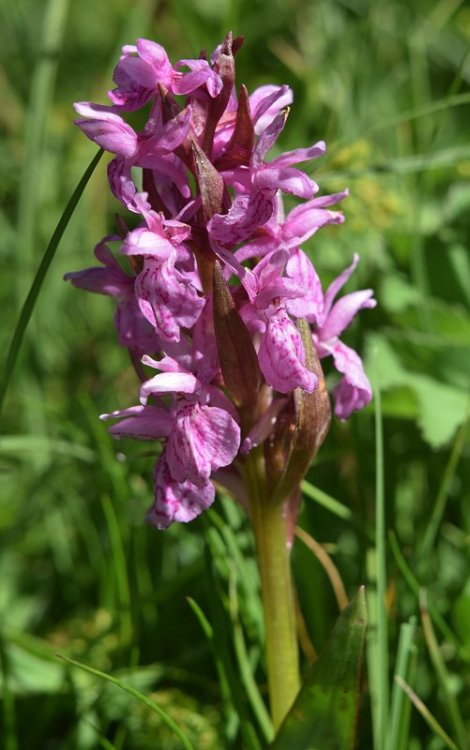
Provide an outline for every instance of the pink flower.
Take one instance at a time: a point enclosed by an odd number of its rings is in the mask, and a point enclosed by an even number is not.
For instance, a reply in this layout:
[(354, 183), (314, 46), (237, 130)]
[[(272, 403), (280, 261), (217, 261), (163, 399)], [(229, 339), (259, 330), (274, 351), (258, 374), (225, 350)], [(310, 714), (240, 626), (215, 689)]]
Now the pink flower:
[(277, 195), (275, 209), (271, 218), (265, 223), (255, 239), (238, 249), (235, 254), (238, 261), (242, 262), (253, 257), (261, 257), (274, 250), (278, 249), (295, 250), (304, 242), (316, 233), (322, 227), (329, 224), (340, 224), (345, 221), (342, 212), (329, 210), (328, 206), (333, 205), (347, 197), (350, 192), (346, 190), (339, 193), (318, 197), (296, 206), (285, 219), (281, 195)]
[(176, 412), (174, 429), (167, 442), (166, 456), (173, 478), (180, 482), (187, 479), (199, 486), (204, 485), (213, 471), (232, 463), (238, 451), (240, 440), (240, 429), (231, 415), (223, 409), (183, 399), (178, 404)]
[(173, 93), (182, 95), (186, 95), (196, 91), (199, 87), (204, 86), (211, 97), (214, 98), (221, 92), (223, 84), (221, 79), (217, 72), (211, 68), (208, 62), (202, 59), (182, 59), (176, 65), (176, 67), (188, 67), (190, 72), (184, 73), (177, 73), (178, 77), (172, 87)]
[(120, 60), (113, 73), (113, 79), (117, 86), (113, 91), (108, 92), (109, 97), (115, 106), (127, 111), (131, 111), (142, 107), (156, 92), (159, 84), (170, 88), (174, 79), (174, 70), (163, 47), (153, 41), (138, 39), (136, 45), (127, 45), (122, 48), (122, 54)]
[[(206, 482), (212, 472), (231, 463), (237, 454), (240, 442), (240, 428), (230, 412), (234, 409), (218, 389), (206, 386), (191, 372), (187, 370), (176, 359), (166, 357), (158, 362), (144, 356), (144, 363), (163, 371), (144, 383), (141, 388), (141, 398), (145, 404), (149, 396), (170, 393), (179, 395), (172, 408), (174, 423), (167, 442), (166, 453), (168, 463), (173, 478), (180, 482), (188, 479), (196, 485)], [(217, 405), (210, 404), (217, 400)]]
[(158, 351), (162, 345), (155, 331), (142, 314), (135, 295), (135, 277), (128, 276), (121, 268), (107, 246), (108, 242), (120, 239), (115, 236), (107, 236), (94, 248), (95, 255), (103, 266), (86, 269), (81, 271), (68, 273), (64, 276), (64, 280), (70, 280), (74, 286), (94, 292), (111, 296), (117, 300), (117, 304), (114, 321), (120, 343), (138, 356), (150, 351)]
[[(75, 285), (116, 299), (115, 323), (120, 342), (129, 349), (140, 378), (140, 404), (102, 416), (117, 421), (109, 428), (112, 436), (164, 442), (154, 469), (155, 500), (147, 518), (158, 528), (192, 520), (214, 501), (214, 478), (246, 499), (242, 456), (264, 441), (272, 486), (280, 455), (269, 455), (276, 444), (288, 463), (274, 493), (294, 492), (330, 422), (329, 402), (321, 387), (322, 373), (317, 358), (305, 355), (305, 319), (311, 324), (314, 345), (320, 357), (332, 356), (341, 379), (334, 392), (337, 416), (342, 420), (369, 402), (372, 393), (359, 356), (339, 339), (359, 310), (376, 305), (370, 289), (335, 298), (357, 265), (358, 257), (324, 292), (317, 271), (300, 246), (325, 225), (343, 223), (343, 212), (332, 209), (348, 191), (319, 197), (316, 181), (296, 166), (325, 154), (325, 142), (268, 157), (284, 127), (293, 94), (288, 86), (264, 85), (249, 94), (245, 86), (235, 86), (235, 57), (243, 41), (228, 34), (209, 60), (183, 58), (173, 66), (163, 46), (144, 38), (124, 48), (114, 72), (115, 88), (109, 92), (111, 107), (79, 101), (77, 124), (92, 142), (114, 155), (107, 168), (111, 193), (135, 216), (129, 232), (126, 219), (116, 220), (123, 239), (120, 250), (132, 272), (126, 274), (105, 244), (112, 236), (99, 243), (94, 252), (102, 265), (65, 276)], [(146, 124), (138, 132), (126, 119), (126, 113), (140, 109), (148, 104)], [(285, 217), (282, 200), (285, 192), (299, 200)], [(147, 379), (138, 359), (158, 372)]]
[(280, 393), (288, 393), (298, 387), (310, 392), (314, 390), (317, 384), (317, 377), (306, 367), (304, 349), (300, 334), (287, 313), (288, 301), (304, 294), (303, 289), (289, 279), (280, 277), (287, 258), (287, 251), (280, 250), (271, 253), (263, 258), (254, 269), (254, 275), (257, 283), (256, 294), (249, 287), (248, 294), (250, 299), (249, 304), (241, 309), (241, 313), (251, 330), (261, 332), (261, 338), (258, 353), (259, 363), (267, 383)]
[(251, 112), (256, 134), (259, 135), (269, 126), (278, 114), (293, 102), (293, 91), (287, 86), (264, 85), (259, 87), (251, 94), (249, 99)]
[(213, 503), (215, 495), (215, 490), (212, 482), (208, 481), (198, 486), (187, 480), (180, 483), (174, 480), (169, 469), (167, 460), (163, 457), (155, 464), (154, 476), (155, 499), (147, 515), (147, 521), (152, 525), (161, 530), (166, 528), (174, 522), (187, 523), (195, 518)]
[(176, 148), (181, 145), (188, 136), (190, 130), (191, 110), (187, 107), (166, 123), (162, 122), (160, 105), (154, 107), (146, 126), (142, 132), (138, 133), (129, 125), (122, 118), (113, 108), (87, 102), (79, 102), (74, 105), (77, 112), (85, 118), (74, 121), (87, 136), (103, 149), (119, 156), (136, 166), (152, 168), (157, 168), (162, 158), (173, 153)]
[[(144, 440), (160, 438), (167, 438), (165, 456), (172, 479), (179, 483), (189, 481), (197, 486), (205, 486), (212, 472), (231, 463), (237, 454), (240, 442), (240, 428), (230, 412), (233, 408), (216, 388), (204, 386), (194, 374), (187, 370), (175, 359), (167, 357), (159, 361), (144, 356), (143, 363), (163, 371), (143, 383), (141, 390), (143, 405), (105, 415), (102, 419), (115, 418), (122, 420), (110, 428), (110, 433), (117, 437), (130, 436)], [(173, 394), (173, 404), (169, 407), (147, 405), (149, 396), (159, 397), (167, 394)], [(215, 401), (218, 405), (210, 405)]]
[[(351, 293), (334, 302), (336, 295), (352, 274), (359, 260), (359, 255), (355, 255), (352, 264), (333, 281), (324, 295), (316, 272), (308, 258), (301, 250), (297, 250), (287, 262), (286, 271), (290, 278), (299, 284), (303, 284), (309, 290), (305, 298), (304, 317), (313, 324), (313, 338), (319, 357), (333, 356), (335, 367), (344, 376), (335, 390), (335, 415), (341, 419), (347, 419), (355, 409), (363, 408), (371, 399), (372, 393), (370, 384), (364, 372), (362, 362), (357, 353), (340, 341), (339, 337), (349, 325), (360, 309), (376, 307), (376, 301), (373, 297), (373, 292), (369, 289)], [(294, 314), (299, 313), (299, 300), (286, 302), (287, 309)]]
[[(143, 268), (136, 278), (135, 291), (140, 310), (144, 316), (155, 329), (162, 341), (179, 341), (181, 328), (191, 328), (196, 322), (205, 303), (192, 282), (197, 279), (194, 273), (194, 259), (182, 242), (187, 238), (190, 228), (179, 222), (167, 222), (154, 212), (145, 212), (147, 227), (138, 228), (127, 235), (122, 247), (123, 254), (130, 256), (143, 256)], [(184, 266), (189, 261), (193, 271), (188, 273)]]
[(75, 110), (85, 118), (74, 121), (89, 138), (102, 148), (116, 155), (116, 159), (111, 162), (108, 168), (108, 172), (111, 188), (115, 196), (128, 208), (133, 211), (138, 211), (135, 201), (136, 189), (131, 176), (131, 166), (137, 166), (151, 170), (167, 179), (171, 179), (183, 196), (189, 198), (190, 194), (185, 167), (173, 152), (189, 137), (191, 122), (191, 109), (187, 107), (167, 122), (163, 124), (160, 103), (154, 107), (144, 130), (138, 134), (112, 108), (85, 102), (75, 103)]
[(236, 197), (227, 215), (215, 214), (208, 225), (209, 238), (217, 245), (232, 247), (246, 239), (271, 218), (275, 208), (275, 197), (278, 190), (304, 198), (311, 198), (318, 189), (317, 184), (306, 175), (291, 165), (318, 157), (325, 152), (325, 143), (319, 142), (310, 148), (287, 152), (268, 163), (263, 162), (265, 155), (272, 148), (285, 124), (286, 114), (281, 112), (262, 133), (254, 150), (250, 166), (238, 168), (224, 174), (225, 180), (243, 193)]
[[(121, 58), (113, 73), (113, 79), (118, 87), (107, 93), (114, 106), (125, 111), (131, 111), (142, 108), (149, 99), (156, 95), (159, 85), (176, 94), (186, 95), (194, 91), (201, 86), (205, 86), (210, 96), (215, 97), (220, 91), (222, 87), (222, 81), (206, 60), (180, 60), (174, 68), (170, 62), (165, 49), (160, 45), (150, 40), (138, 39), (136, 45), (127, 45), (123, 47)], [(191, 69), (186, 74), (175, 69), (185, 66)]]
[(309, 392), (313, 391), (317, 385), (317, 377), (305, 365), (305, 353), (300, 334), (282, 306), (273, 306), (264, 311), (267, 319), (265, 332), (261, 340), (258, 355), (261, 369), (268, 383), (276, 390), (282, 393), (289, 393), (297, 386)]

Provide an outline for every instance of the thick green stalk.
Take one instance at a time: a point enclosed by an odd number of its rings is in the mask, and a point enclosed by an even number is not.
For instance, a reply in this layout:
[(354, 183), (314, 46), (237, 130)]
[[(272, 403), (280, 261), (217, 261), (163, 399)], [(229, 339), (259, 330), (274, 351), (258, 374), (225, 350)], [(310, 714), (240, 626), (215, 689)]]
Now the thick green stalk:
[(293, 592), (285, 523), (282, 505), (270, 503), (267, 490), (263, 455), (261, 447), (252, 451), (247, 458), (246, 465), (247, 488), (249, 494), (250, 512), (254, 530), (261, 586), (265, 626), (266, 656), (271, 713), (275, 729), (278, 728), (291, 706), (298, 692), (300, 682), (299, 677), (298, 648), (295, 621)]

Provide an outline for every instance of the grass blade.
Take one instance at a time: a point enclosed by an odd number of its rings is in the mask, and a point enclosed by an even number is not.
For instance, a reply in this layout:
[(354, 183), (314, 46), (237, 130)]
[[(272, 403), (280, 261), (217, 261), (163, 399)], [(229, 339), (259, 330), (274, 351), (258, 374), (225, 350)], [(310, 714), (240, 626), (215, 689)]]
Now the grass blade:
[(459, 749), (436, 720), (429, 710), (408, 684), (399, 675), (395, 675), (395, 680), (402, 690), (406, 693), (417, 710), (429, 726), (444, 742), (450, 750), (459, 750)]
[(146, 696), (120, 680), (108, 674), (82, 663), (62, 655), (57, 655), (66, 662), (88, 673), (96, 676), (116, 686), (131, 695), (153, 712), (160, 717), (163, 722), (181, 741), (186, 750), (196, 750), (186, 735), (169, 715), (155, 703)]
[(104, 737), (100, 737), (99, 740), (101, 747), (105, 750), (117, 750), (116, 746)]
[[(408, 738), (410, 713), (409, 709), (410, 703), (406, 701), (404, 693), (395, 680), (392, 690), (389, 733), (387, 737), (386, 750), (404, 750), (408, 745)], [(403, 623), (400, 629), (397, 657), (396, 656), (395, 674), (408, 682), (410, 677), (416, 627), (416, 617), (411, 617), (408, 623)]]
[(229, 645), (231, 634), (231, 627), (225, 606), (222, 600), (223, 594), (218, 583), (214, 569), (216, 565), (215, 558), (220, 552), (214, 542), (215, 529), (209, 528), (205, 535), (208, 546), (205, 557), (209, 599), (212, 613), (214, 640), (214, 647), (223, 665), (230, 691), (232, 704), (237, 713), (240, 724), (240, 731), (247, 750), (261, 750), (260, 744), (248, 715), (244, 693), (241, 688), (238, 675), (234, 665)]
[[(409, 567), (399, 547), (396, 535), (390, 531), (389, 536), (390, 546), (396, 562), (406, 582), (418, 599), (421, 588), (420, 584)], [(460, 657), (468, 663), (470, 660), (470, 655), (449, 627), (439, 612), (434, 606), (429, 603), (428, 610), (433, 620), (442, 634), (448, 641), (454, 645)]]
[(23, 306), (10, 344), (2, 377), (0, 383), (0, 416), (9, 383), (11, 379), (26, 330), (33, 311), (41, 288), (60, 241), (82, 194), (104, 151), (99, 150), (88, 166), (70, 199), (61, 217), (53, 234), (39, 266), (29, 292)]
[(301, 527), (297, 526), (295, 530), (296, 535), (312, 552), (320, 563), (329, 579), (334, 592), (338, 607), (341, 612), (348, 604), (348, 599), (342, 579), (338, 570), (332, 559), (327, 553), (323, 546), (319, 543)]
[(441, 689), (448, 715), (453, 727), (456, 737), (458, 741), (460, 750), (468, 750), (469, 746), (469, 740), (456, 698), (449, 688), (449, 677), (434, 631), (427, 606), (427, 599), (425, 590), (421, 590), (420, 595), (420, 607), (422, 624), (425, 639), (436, 673)]
[(118, 609), (120, 616), (120, 645), (122, 649), (132, 648), (134, 628), (132, 615), (133, 611), (132, 607), (129, 578), (127, 568), (125, 552), (119, 524), (114, 508), (109, 497), (106, 495), (101, 498), (101, 502), (106, 521), (110, 544), (112, 559), (112, 569), (115, 575), (118, 604)]
[(210, 645), (214, 660), (219, 681), (224, 706), (225, 704), (228, 720), (228, 724), (233, 723), (234, 711), (230, 716), (230, 689), (223, 660), (215, 647), (214, 640), (214, 632), (212, 626), (199, 604), (191, 597), (187, 597), (188, 603), (196, 617), (201, 627), (204, 634)]
[(304, 494), (335, 515), (345, 520), (350, 520), (352, 516), (352, 511), (341, 503), (306, 480), (301, 482), (301, 489)]
[(40, 197), (37, 178), (42, 172), (44, 154), (43, 143), (48, 113), (51, 103), (62, 41), (69, 4), (69, 0), (48, 0), (44, 11), (43, 26), (38, 43), (37, 60), (32, 73), (29, 103), (26, 120), (24, 168), (20, 184), (18, 218), (18, 251), (15, 256), (17, 267), (18, 298), (22, 299), (25, 289), (24, 285), (28, 283), (34, 260), (34, 239), (36, 219)]
[(211, 625), (199, 604), (191, 597), (187, 597), (187, 601), (191, 609), (192, 609), (198, 620), (205, 636), (209, 641), (213, 638), (213, 630)]
[(230, 582), (230, 593), (229, 602), (232, 621), (234, 648), (242, 682), (245, 688), (247, 696), (253, 712), (257, 719), (265, 740), (269, 742), (273, 739), (274, 733), (271, 719), (253, 676), (253, 669), (247, 652), (239, 610), (235, 569), (233, 566)]
[(465, 420), (456, 436), (448, 462), (445, 469), (438, 493), (420, 550), (420, 556), (425, 557), (433, 547), (445, 509), (449, 488), (453, 478), (461, 455), (464, 444), (468, 421), (468, 414)]
[(349, 522), (362, 537), (366, 537), (370, 540), (374, 541), (374, 531), (365, 525), (363, 520), (354, 515), (351, 509), (311, 483), (307, 480), (301, 481), (301, 490), (303, 495), (317, 503), (319, 505), (338, 517)]
[(18, 742), (16, 728), (16, 717), (14, 693), (10, 688), (10, 673), (9, 662), (2, 633), (0, 633), (0, 673), (2, 677), (2, 704), (3, 732), (5, 744), (5, 750), (18, 750)]
[(369, 556), (370, 573), (376, 588), (375, 595), (372, 591), (369, 600), (369, 608), (375, 628), (370, 627), (368, 642), (368, 660), (371, 684), (374, 743), (377, 750), (384, 750), (388, 725), (389, 691), (388, 627), (386, 605), (386, 588), (387, 584), (385, 526), (385, 498), (383, 440), (383, 430), (380, 387), (376, 368), (374, 380), (375, 420), (376, 512), (375, 531), (376, 545), (374, 553)]

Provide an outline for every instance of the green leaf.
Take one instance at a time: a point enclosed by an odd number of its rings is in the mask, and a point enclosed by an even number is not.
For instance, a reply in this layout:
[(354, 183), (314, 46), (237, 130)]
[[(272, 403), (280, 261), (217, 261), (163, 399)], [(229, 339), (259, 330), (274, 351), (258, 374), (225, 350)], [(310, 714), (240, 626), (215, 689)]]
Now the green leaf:
[[(435, 298), (427, 299), (428, 311), (432, 319), (432, 330), (435, 337), (442, 343), (458, 345), (468, 348), (468, 344), (470, 336), (470, 318), (466, 309), (460, 305), (452, 305)], [(393, 321), (395, 325), (409, 332), (421, 330), (420, 305), (413, 305), (393, 314)]]
[(278, 735), (270, 747), (271, 750), (350, 750), (354, 747), (360, 694), (359, 683), (367, 621), (367, 616), (364, 587), (362, 587), (353, 601), (341, 614), (330, 638), (318, 660), (314, 665), (292, 708), (280, 728)]
[(466, 391), (405, 367), (399, 354), (387, 339), (379, 334), (373, 334), (368, 337), (368, 352), (365, 366), (374, 357), (373, 353), (376, 349), (379, 377), (382, 390), (399, 389), (402, 394), (405, 387), (413, 392), (417, 414), (412, 413), (413, 402), (409, 402), (409, 416), (416, 419), (425, 439), (432, 447), (437, 448), (449, 442), (466, 417), (468, 405), (468, 395)]
[(381, 286), (379, 298), (386, 309), (392, 312), (399, 313), (407, 309), (410, 305), (415, 304), (419, 298), (419, 293), (417, 289), (406, 281), (400, 274), (391, 272), (384, 277)]
[(41, 693), (54, 694), (64, 690), (66, 679), (64, 667), (56, 662), (51, 662), (50, 658), (33, 653), (20, 645), (10, 642), (4, 642), (4, 650), (4, 663), (0, 675), (0, 693), (5, 689), (7, 678), (10, 691), (17, 696), (31, 695)]
[(430, 445), (437, 448), (449, 442), (466, 417), (468, 406), (468, 394), (460, 390), (444, 384), (424, 375), (420, 375), (415, 378), (421, 409), (421, 413), (418, 423), (423, 433), (423, 437), (428, 441)]

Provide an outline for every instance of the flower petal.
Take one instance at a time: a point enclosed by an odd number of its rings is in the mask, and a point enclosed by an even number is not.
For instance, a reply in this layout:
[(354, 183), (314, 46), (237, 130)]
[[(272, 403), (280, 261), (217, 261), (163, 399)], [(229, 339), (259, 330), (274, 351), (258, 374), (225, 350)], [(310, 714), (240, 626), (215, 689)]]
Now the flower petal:
[(341, 193), (315, 198), (294, 208), (287, 217), (282, 228), (282, 233), (285, 244), (289, 247), (298, 247), (323, 226), (333, 223), (344, 223), (344, 217), (341, 212), (327, 210), (324, 206), (334, 204), (346, 197), (349, 191), (344, 191)]
[(286, 152), (273, 160), (270, 164), (270, 166), (283, 167), (287, 167), (291, 165), (317, 158), (323, 155), (326, 151), (326, 145), (324, 141), (320, 141), (308, 148), (301, 148)]
[(274, 209), (276, 188), (263, 187), (255, 178), (253, 182), (252, 190), (249, 196), (244, 195), (238, 196), (234, 200), (231, 208), (227, 214), (214, 214), (208, 225), (209, 236), (221, 245), (233, 246), (246, 239), (272, 216)]
[(307, 199), (312, 198), (319, 189), (318, 184), (314, 181), (303, 172), (293, 167), (280, 167), (268, 165), (265, 169), (259, 170), (256, 178), (260, 187), (265, 189), (269, 188), (273, 190), (279, 189), (283, 192)]
[(121, 252), (125, 255), (131, 255), (152, 256), (162, 261), (167, 259), (174, 251), (172, 243), (164, 236), (163, 231), (161, 235), (151, 231), (146, 228), (139, 228), (128, 233), (121, 248)]
[(87, 136), (103, 149), (130, 159), (137, 153), (137, 134), (121, 117), (108, 108), (83, 102), (75, 104), (75, 108), (79, 113), (91, 116), (90, 119), (76, 120), (75, 122)]
[(317, 385), (317, 377), (305, 367), (305, 353), (299, 332), (283, 309), (280, 309), (273, 314), (269, 316), (265, 333), (262, 338), (258, 354), (260, 366), (267, 383), (280, 393), (289, 393), (297, 386), (311, 393)]
[(354, 271), (359, 261), (359, 256), (356, 252), (353, 257), (353, 261), (351, 265), (344, 270), (329, 286), (325, 294), (325, 313), (328, 314), (333, 304), (334, 299), (340, 290), (347, 282)]
[(121, 419), (121, 421), (111, 426), (108, 430), (114, 437), (131, 437), (143, 440), (154, 440), (163, 437), (167, 437), (170, 433), (174, 422), (173, 418), (166, 409), (156, 406), (149, 406), (136, 406), (123, 410), (101, 415), (100, 418), (104, 420), (111, 419)]
[[(114, 297), (119, 297), (128, 288), (128, 284), (125, 279), (121, 279), (106, 268), (98, 267), (93, 267), (79, 271), (66, 273), (63, 278), (72, 282), (73, 286), (97, 293), (108, 295)], [(132, 288), (132, 280), (128, 279), (131, 284)]]
[(146, 62), (152, 66), (159, 81), (168, 86), (168, 81), (170, 80), (173, 69), (170, 62), (166, 51), (163, 46), (151, 40), (140, 38), (137, 41), (137, 51), (140, 57)]
[(213, 251), (223, 263), (225, 265), (226, 277), (228, 279), (233, 273), (239, 278), (246, 290), (250, 298), (250, 299), (256, 297), (257, 285), (257, 281), (252, 271), (248, 268), (242, 265), (237, 259), (234, 253), (224, 248), (216, 242), (211, 240), (211, 247)]
[(303, 287), (299, 285), (291, 279), (279, 277), (269, 283), (263, 284), (256, 298), (256, 307), (259, 309), (266, 309), (275, 299), (279, 298), (285, 301), (289, 301), (293, 299), (302, 298), (304, 293)]
[(276, 422), (278, 414), (288, 401), (286, 398), (276, 398), (258, 420), (243, 441), (240, 451), (242, 455), (246, 455), (254, 448), (261, 444), (271, 433)]
[(147, 397), (153, 394), (180, 393), (191, 394), (196, 392), (201, 386), (200, 382), (193, 374), (185, 372), (162, 372), (142, 384), (140, 394), (142, 403), (146, 403)]
[(161, 342), (154, 329), (142, 314), (133, 293), (131, 298), (120, 300), (115, 312), (114, 322), (120, 344), (127, 348), (139, 358), (146, 352), (150, 351), (155, 352), (161, 350)]
[(327, 340), (339, 336), (349, 325), (360, 309), (375, 307), (377, 303), (373, 296), (373, 290), (368, 289), (358, 291), (344, 296), (335, 303), (330, 311), (326, 320), (321, 329), (321, 338)]
[(128, 276), (124, 272), (120, 267), (106, 243), (110, 241), (114, 241), (119, 239), (117, 236), (109, 235), (96, 245), (94, 249), (94, 253), (97, 259), (103, 263), (103, 267), (94, 267), (75, 272), (70, 272), (64, 275), (64, 280), (70, 280), (75, 287), (84, 289), (92, 292), (99, 293), (111, 296), (124, 298), (133, 296), (133, 291), (134, 279)]
[(172, 82), (174, 73), (165, 50), (160, 44), (144, 39), (137, 39), (137, 46), (129, 45), (124, 46), (120, 60), (113, 72), (113, 80), (117, 84), (117, 88), (107, 93), (115, 105), (126, 111), (132, 111), (143, 107), (155, 92), (159, 82), (169, 88)]
[(173, 478), (180, 482), (188, 479), (198, 485), (204, 484), (209, 478), (211, 472), (232, 462), (238, 451), (240, 440), (240, 428), (229, 413), (217, 407), (203, 406), (197, 403), (188, 403), (179, 408), (177, 415), (175, 429), (169, 437), (166, 453), (169, 467)]
[(259, 87), (251, 94), (249, 99), (253, 122), (255, 125), (255, 132), (258, 136), (266, 129), (280, 111), (293, 102), (293, 91), (286, 85), (279, 86), (273, 85), (265, 85)]
[(279, 113), (261, 134), (253, 153), (252, 164), (254, 168), (264, 167), (263, 162), (264, 158), (276, 141), (279, 135), (282, 131), (285, 125), (288, 113), (286, 109)]
[(154, 502), (147, 515), (147, 521), (158, 529), (165, 529), (175, 521), (185, 523), (192, 520), (209, 507), (214, 502), (215, 490), (210, 480), (199, 486), (187, 480), (181, 483), (175, 481), (172, 477), (164, 455), (155, 466), (154, 474), (155, 496)]
[(286, 273), (294, 282), (304, 290), (303, 296), (296, 299), (291, 299), (286, 302), (286, 308), (291, 315), (298, 318), (304, 317), (311, 323), (317, 324), (323, 317), (324, 299), (320, 280), (312, 263), (306, 254), (300, 250), (296, 250), (291, 255), (286, 265)]
[(191, 106), (187, 107), (167, 122), (154, 133), (150, 135), (146, 133), (139, 134), (138, 151), (135, 162), (139, 165), (148, 167), (152, 167), (152, 160), (166, 154), (172, 153), (177, 147), (181, 145), (188, 135), (191, 127)]
[(370, 383), (364, 371), (361, 358), (355, 351), (338, 340), (331, 346), (330, 350), (333, 356), (336, 369), (345, 375), (334, 391), (335, 405), (335, 415), (342, 420), (347, 419), (353, 411), (361, 409), (369, 403), (372, 397), (372, 391)]
[(199, 380), (206, 384), (210, 383), (220, 370), (220, 364), (214, 328), (213, 315), (212, 295), (206, 299), (205, 306), (194, 327), (192, 333), (192, 358), (194, 365), (194, 370)]
[(142, 313), (155, 328), (157, 333), (163, 341), (178, 341), (180, 337), (180, 327), (191, 328), (195, 323), (205, 303), (204, 299), (198, 295), (196, 290), (170, 262), (160, 263), (156, 260), (146, 257), (143, 270), (136, 278), (135, 290)]
[(151, 207), (147, 200), (147, 193), (139, 193), (132, 179), (131, 172), (131, 165), (121, 156), (117, 156), (108, 165), (107, 171), (109, 184), (113, 195), (129, 210), (135, 213), (144, 213), (151, 210)]
[(221, 79), (217, 72), (212, 69), (206, 60), (182, 59), (176, 63), (176, 67), (186, 66), (190, 69), (190, 73), (183, 73), (181, 77), (173, 85), (173, 93), (182, 95), (186, 95), (205, 84), (210, 95), (213, 98), (219, 94), (222, 89), (223, 84)]

